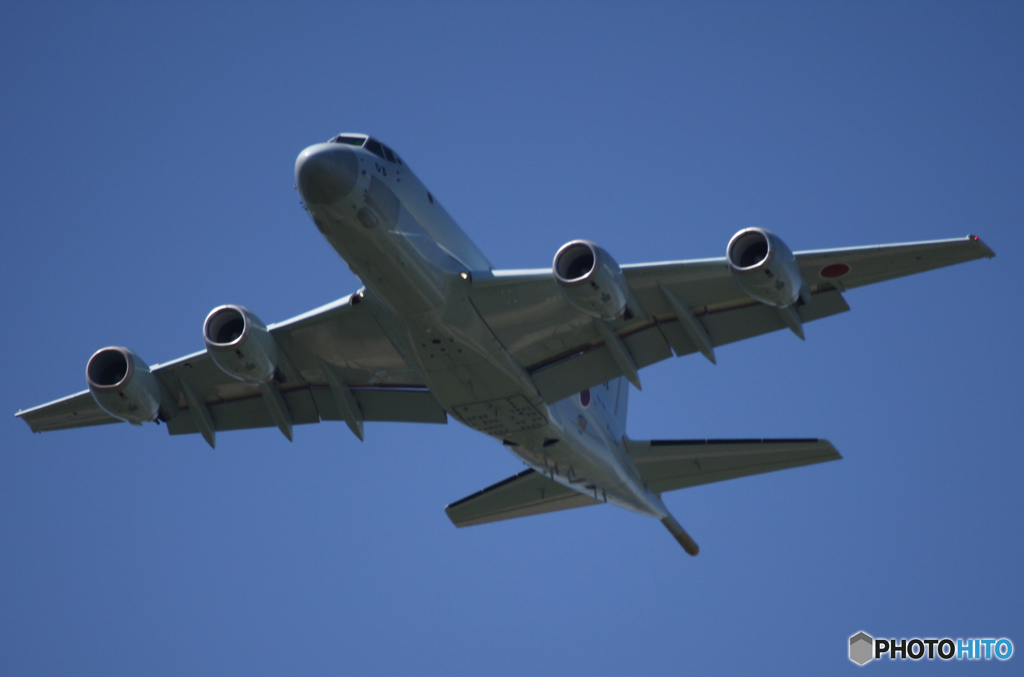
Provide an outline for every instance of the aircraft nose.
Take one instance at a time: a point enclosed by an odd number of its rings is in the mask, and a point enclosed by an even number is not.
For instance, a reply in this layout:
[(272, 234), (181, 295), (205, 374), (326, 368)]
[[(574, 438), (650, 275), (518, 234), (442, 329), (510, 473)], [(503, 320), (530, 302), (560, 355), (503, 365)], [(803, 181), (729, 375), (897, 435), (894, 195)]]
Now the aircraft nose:
[(358, 161), (354, 152), (343, 145), (326, 143), (308, 147), (300, 153), (296, 161), (295, 170), (296, 184), (305, 202), (310, 204), (325, 205), (333, 203), (349, 194), (355, 185), (358, 177)]

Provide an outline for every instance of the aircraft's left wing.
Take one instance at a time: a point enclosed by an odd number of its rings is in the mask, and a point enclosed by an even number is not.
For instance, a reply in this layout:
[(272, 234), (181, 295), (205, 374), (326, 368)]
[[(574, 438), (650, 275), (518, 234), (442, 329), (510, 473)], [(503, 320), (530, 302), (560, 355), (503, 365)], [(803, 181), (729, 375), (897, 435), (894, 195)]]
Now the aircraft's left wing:
[[(281, 381), (273, 389), (281, 395), (290, 424), (314, 423), (323, 420), (350, 420), (338, 398), (339, 386), (351, 395), (359, 421), (393, 421), (446, 423), (446, 413), (392, 345), (367, 307), (359, 305), (355, 294), (268, 328), (279, 346)], [(150, 369), (175, 400), (180, 411), (167, 422), (170, 434), (201, 433), (204, 416), (197, 410), (205, 408), (215, 431), (280, 425), (259, 388), (231, 378), (219, 369), (204, 350)], [(17, 413), (36, 432), (55, 430), (117, 422), (119, 420), (102, 411), (88, 390)]]
[[(711, 358), (716, 347), (788, 327), (779, 311), (750, 298), (733, 278), (724, 258), (621, 266), (636, 306), (634, 316), (605, 325), (572, 307), (560, 291), (550, 269), (494, 272), (474, 275), (471, 299), (480, 314), (499, 340), (531, 374), (542, 395), (551, 403), (627, 373), (622, 366), (625, 360), (640, 368), (670, 357), (701, 351)], [(892, 245), (800, 252), (795, 256), (810, 290), (810, 302), (794, 308), (802, 324), (849, 310), (840, 292), (850, 288), (994, 255), (976, 236), (959, 239)], [(689, 317), (681, 317), (669, 294)]]

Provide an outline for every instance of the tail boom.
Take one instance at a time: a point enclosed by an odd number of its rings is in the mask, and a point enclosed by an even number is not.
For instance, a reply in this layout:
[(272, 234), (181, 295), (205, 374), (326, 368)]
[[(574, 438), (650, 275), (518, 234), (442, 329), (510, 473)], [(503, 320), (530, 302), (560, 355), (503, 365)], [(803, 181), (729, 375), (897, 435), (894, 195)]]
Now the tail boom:
[(662, 523), (677, 541), (689, 555), (694, 556), (699, 555), (699, 547), (689, 535), (673, 517), (670, 515), (661, 520)]

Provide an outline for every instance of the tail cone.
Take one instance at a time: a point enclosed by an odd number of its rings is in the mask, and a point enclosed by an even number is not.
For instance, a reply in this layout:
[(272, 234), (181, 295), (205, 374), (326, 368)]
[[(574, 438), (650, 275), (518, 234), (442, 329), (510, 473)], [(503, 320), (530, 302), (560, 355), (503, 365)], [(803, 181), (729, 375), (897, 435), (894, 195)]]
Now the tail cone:
[(696, 556), (699, 552), (699, 547), (695, 542), (671, 515), (670, 515), (661, 520), (661, 521), (686, 552), (692, 556)]

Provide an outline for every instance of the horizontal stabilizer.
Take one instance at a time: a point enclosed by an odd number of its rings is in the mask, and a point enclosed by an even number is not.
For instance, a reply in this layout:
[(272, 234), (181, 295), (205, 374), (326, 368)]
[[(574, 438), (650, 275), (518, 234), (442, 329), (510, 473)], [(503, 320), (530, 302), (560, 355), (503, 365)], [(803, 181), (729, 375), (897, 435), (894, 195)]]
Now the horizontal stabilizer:
[(597, 500), (568, 488), (531, 469), (529, 469), (447, 506), (445, 511), (455, 526), (462, 527), (573, 508), (599, 504)]
[[(840, 455), (828, 441), (817, 439), (772, 439), (637, 441), (626, 439), (626, 445), (645, 483), (656, 493), (767, 472), (838, 459)], [(461, 527), (598, 504), (597, 500), (568, 488), (533, 470), (529, 469), (447, 506), (446, 513), (457, 527)], [(676, 521), (662, 522), (690, 554), (696, 554), (697, 546)]]
[(644, 481), (653, 492), (657, 493), (752, 475), (828, 461), (841, 459), (840, 455), (829, 441), (820, 439), (747, 439), (635, 441), (626, 439), (626, 445)]

